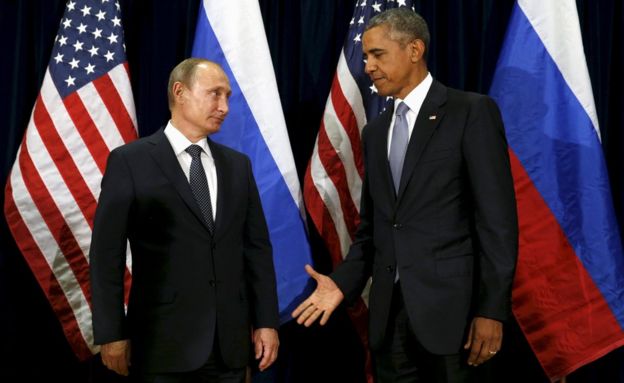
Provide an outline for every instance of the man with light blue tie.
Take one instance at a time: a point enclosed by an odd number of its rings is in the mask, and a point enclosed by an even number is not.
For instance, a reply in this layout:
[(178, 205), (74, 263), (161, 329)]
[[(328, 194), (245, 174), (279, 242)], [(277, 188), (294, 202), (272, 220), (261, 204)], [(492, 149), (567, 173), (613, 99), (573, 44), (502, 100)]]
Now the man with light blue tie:
[(474, 378), (472, 367), (491, 359), (501, 347), (503, 323), (510, 315), (511, 290), (517, 254), (517, 220), (514, 190), (502, 120), (497, 106), (489, 97), (448, 88), (432, 78), (425, 60), (430, 37), (426, 21), (407, 7), (385, 11), (370, 20), (362, 39), (366, 69), (380, 96), (394, 96), (394, 107), (368, 123), (362, 134), (365, 170), (360, 209), (361, 222), (347, 257), (328, 278), (307, 266), (308, 273), (317, 281), (317, 289), (292, 313), (299, 323), (308, 326), (318, 319), (323, 325), (343, 299), (352, 302), (360, 295), (368, 279), (372, 277), (369, 299), (369, 340), (378, 382), (471, 382)]

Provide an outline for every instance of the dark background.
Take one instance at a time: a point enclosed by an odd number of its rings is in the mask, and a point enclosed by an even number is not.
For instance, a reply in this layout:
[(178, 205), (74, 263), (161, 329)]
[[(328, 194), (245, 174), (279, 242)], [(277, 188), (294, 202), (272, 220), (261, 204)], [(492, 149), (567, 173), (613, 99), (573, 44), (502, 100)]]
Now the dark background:
[[(297, 169), (302, 177), (312, 150), (338, 57), (353, 10), (355, 0), (260, 0), (261, 7)], [(123, 381), (106, 372), (97, 358), (81, 363), (76, 360), (46, 299), (17, 248), (2, 216), (0, 226), (0, 381), (60, 381), (64, 382)], [(45, 71), (64, 7), (64, 0), (0, 0), (0, 180), (3, 188), (31, 113)], [(145, 137), (167, 122), (166, 81), (172, 66), (190, 55), (199, 4), (198, 0), (154, 1), (120, 0), (125, 37), (140, 134)], [(416, 1), (416, 9), (428, 21), (432, 35), (428, 66), (434, 77), (453, 87), (487, 94), (513, 4), (511, 0), (430, 1)], [(624, 80), (621, 71), (624, 66), (624, 4), (619, 0), (577, 0), (586, 56), (593, 88), (605, 153), (610, 173), (616, 212), (622, 229), (624, 193), (623, 177), (624, 155)], [(363, 382), (363, 350), (344, 310), (339, 308), (326, 327), (301, 328), (292, 322), (282, 326), (280, 359), (264, 381), (311, 382)], [(493, 361), (480, 368), (480, 382), (548, 382), (514, 322), (506, 327), (504, 348)], [(620, 349), (570, 375), (569, 382), (624, 382), (624, 350)], [(311, 238), (317, 268), (324, 273), (331, 269), (331, 261), (316, 233), (312, 231)], [(4, 204), (4, 195), (0, 192), (0, 202)]]

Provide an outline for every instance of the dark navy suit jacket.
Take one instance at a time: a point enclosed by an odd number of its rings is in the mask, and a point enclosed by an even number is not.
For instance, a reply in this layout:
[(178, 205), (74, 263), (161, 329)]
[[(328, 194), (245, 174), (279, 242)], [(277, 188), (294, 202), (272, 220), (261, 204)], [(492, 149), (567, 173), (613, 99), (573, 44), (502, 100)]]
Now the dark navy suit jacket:
[(434, 81), (419, 112), (408, 146), (399, 191), (395, 194), (387, 155), (388, 132), (393, 111), (389, 110), (365, 126), (362, 137), (365, 162), (365, 175), (361, 199), (361, 223), (350, 251), (345, 260), (331, 276), (350, 302), (357, 298), (368, 278), (372, 276), (369, 303), (370, 346), (375, 349), (381, 345), (385, 335), (396, 270), (398, 268), (403, 297), (412, 329), (421, 344), (434, 354), (450, 354), (459, 352), (472, 316), (481, 316), (504, 321), (510, 314), (511, 289), (517, 254), (517, 220), (514, 190), (504, 129), (499, 110), (493, 100), (486, 96), (454, 90)]
[[(219, 349), (226, 365), (232, 368), (246, 366), (250, 356), (251, 328), (278, 328), (277, 296), (271, 246), (265, 220), (249, 159), (240, 153), (208, 140), (217, 171), (218, 193), (214, 236), (209, 232), (186, 178), (162, 129), (156, 133), (113, 150), (109, 157), (96, 213), (90, 253), (94, 333), (96, 345), (129, 338), (132, 346), (132, 367), (148, 372), (192, 371), (206, 362), (217, 337)], [(123, 305), (126, 244), (129, 239), (132, 255), (132, 285), (126, 316)]]

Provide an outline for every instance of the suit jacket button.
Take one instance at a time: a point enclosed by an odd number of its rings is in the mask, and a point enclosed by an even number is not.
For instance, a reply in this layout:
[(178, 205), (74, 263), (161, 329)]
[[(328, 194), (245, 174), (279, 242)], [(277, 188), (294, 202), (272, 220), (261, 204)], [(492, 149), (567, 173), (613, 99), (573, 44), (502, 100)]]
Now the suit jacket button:
[(210, 280), (209, 283), (209, 284), (211, 287), (215, 287), (216, 284), (214, 280)]
[(394, 271), (394, 267), (392, 266), (388, 266), (387, 265), (386, 270), (391, 273)]
[(402, 228), (402, 224), (398, 223), (394, 223), (393, 226), (393, 228), (397, 229), (401, 229)]

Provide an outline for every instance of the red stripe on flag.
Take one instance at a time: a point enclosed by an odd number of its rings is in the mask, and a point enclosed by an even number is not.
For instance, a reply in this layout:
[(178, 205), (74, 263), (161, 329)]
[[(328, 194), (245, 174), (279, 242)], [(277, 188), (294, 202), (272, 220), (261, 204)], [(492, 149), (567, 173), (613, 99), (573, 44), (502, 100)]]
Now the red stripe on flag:
[(307, 168), (304, 179), (304, 201), (311, 218), (313, 221), (331, 256), (334, 267), (343, 261), (342, 252), (339, 238), (336, 227), (326, 206), (314, 184), (311, 174), (311, 160)]
[(356, 118), (350, 105), (344, 95), (336, 74), (332, 83), (332, 87), (330, 95), (336, 114), (349, 138), (356, 168), (361, 178), (364, 178), (364, 168), (362, 156), (360, 133), (358, 127)]
[(556, 219), (535, 187), (516, 155), (510, 150), (510, 156), (518, 209), (519, 233), (519, 255), (513, 290), (513, 312), (530, 344), (547, 374), (554, 379), (565, 375), (624, 344), (624, 332), (618, 323), (607, 303), (574, 251)]
[(92, 354), (79, 329), (78, 323), (76, 318), (67, 299), (48, 264), (24, 222), (19, 212), (16, 207), (13, 197), (11, 183), (9, 178), (5, 190), (5, 197), (4, 212), (11, 231), (19, 248), (34, 274), (51, 305), (61, 324), (66, 337), (73, 350), (80, 360), (84, 361), (91, 357)]
[(122, 100), (109, 75), (105, 74), (92, 82), (105, 105), (125, 143), (131, 142), (138, 137), (134, 128), (133, 122)]
[[(65, 146), (44, 105), (40, 95), (36, 100), (33, 116), (33, 122), (45, 146), (72, 195), (91, 228), (96, 206), (96, 200), (78, 169), (71, 155)], [(27, 150), (22, 150), (23, 154)], [(34, 172), (38, 174), (35, 168)]]
[(109, 152), (110, 152), (104, 140), (80, 98), (75, 91), (62, 100), (78, 132), (86, 145), (86, 147), (95, 161), (103, 175), (106, 167), (106, 162)]
[[(90, 292), (88, 287), (89, 279), (89, 266), (81, 249), (71, 230), (50, 194), (33, 163), (31, 158), (27, 150), (21, 150), (18, 160), (24, 183), (35, 205), (50, 231), (77, 280), (80, 285), (83, 294), (90, 304)], [(28, 148), (24, 144), (23, 149)]]
[(318, 147), (317, 151), (320, 160), (327, 174), (335, 186), (338, 194), (349, 236), (352, 240), (359, 223), (359, 214), (354, 202), (351, 197), (347, 180), (346, 172), (344, 165), (330, 141), (327, 134), (323, 121), (318, 134)]
[[(306, 207), (310, 215), (330, 254), (334, 268), (343, 261), (339, 237), (338, 238), (337, 229), (327, 208), (318, 191), (314, 185), (311, 175), (311, 161), (307, 168), (304, 179), (304, 199)], [(367, 383), (373, 383), (372, 376), (372, 361), (368, 346), (368, 309), (361, 297), (355, 304), (347, 309), (349, 315), (356, 331), (362, 343), (365, 354), (365, 367), (367, 378)]]

